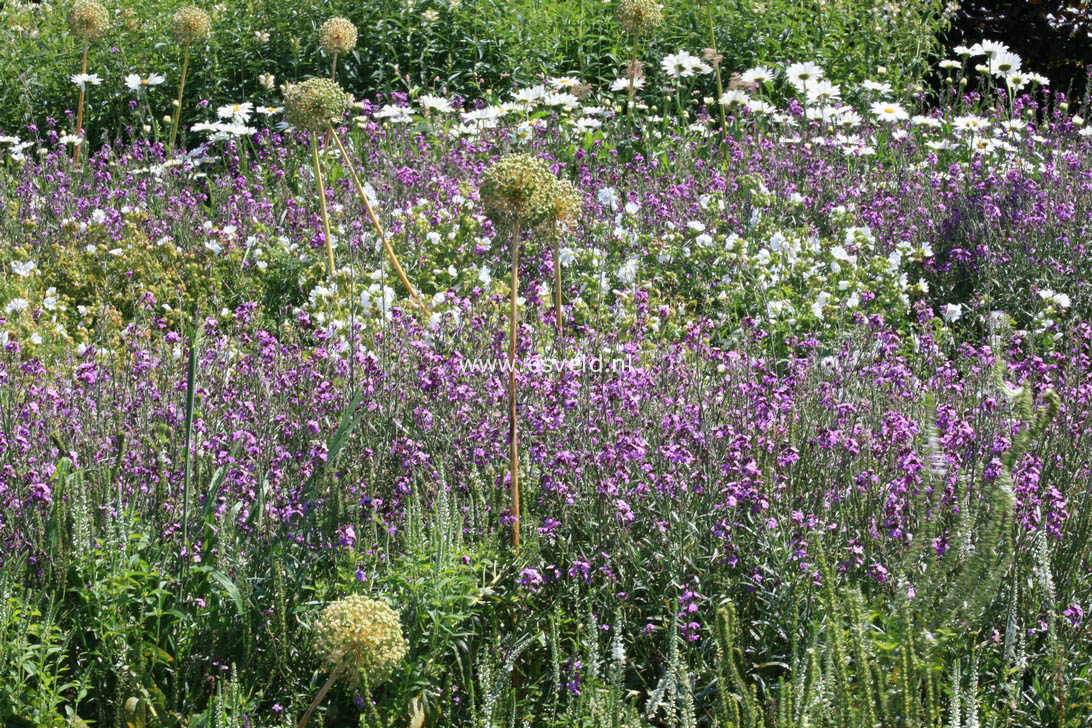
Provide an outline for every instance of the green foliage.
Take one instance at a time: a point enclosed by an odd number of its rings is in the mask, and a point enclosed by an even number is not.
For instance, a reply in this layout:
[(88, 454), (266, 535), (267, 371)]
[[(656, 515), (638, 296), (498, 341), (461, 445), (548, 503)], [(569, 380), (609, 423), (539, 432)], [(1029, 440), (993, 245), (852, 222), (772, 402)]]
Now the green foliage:
[[(269, 0), (251, 0), (212, 7), (211, 39), (191, 45), (182, 118), (183, 128), (210, 115), (195, 104), (204, 98), (217, 105), (248, 100), (272, 105), (280, 94), (261, 85), (258, 77), (270, 73), (278, 84), (328, 72), (330, 60), (320, 52), (316, 29), (331, 16), (345, 16), (363, 31), (355, 50), (337, 63), (339, 81), (358, 98), (385, 91), (414, 88), (445, 89), (473, 95), (533, 81), (540, 74), (576, 73), (583, 81), (602, 87), (621, 75), (630, 47), (615, 18), (614, 4), (590, 0), (461, 0), (380, 0), (364, 3), (333, 0), (297, 5)], [(924, 76), (928, 59), (938, 50), (938, 34), (947, 24), (939, 0), (918, 0), (898, 4), (844, 0), (818, 2), (731, 0), (685, 0), (666, 4), (664, 26), (642, 41), (642, 58), (653, 69), (664, 55), (684, 49), (697, 53), (709, 44), (711, 21), (727, 74), (757, 64), (810, 59), (822, 64), (835, 82), (854, 82), (873, 76), (881, 66), (887, 69), (885, 78), (901, 91)], [(183, 48), (171, 37), (171, 13), (185, 3), (133, 0), (122, 5), (108, 2), (113, 24), (104, 38), (91, 44), (88, 72), (102, 77), (103, 85), (89, 87), (85, 130), (90, 141), (116, 134), (127, 125), (158, 124), (169, 114), (180, 74)], [(16, 2), (0, 9), (0, 65), (9, 70), (0, 81), (0, 129), (10, 133), (64, 109), (74, 109), (77, 90), (68, 77), (78, 71), (82, 46), (66, 29), (66, 3), (46, 4)], [(130, 73), (165, 75), (167, 82), (148, 91), (148, 104), (130, 112), (131, 94), (121, 82)]]

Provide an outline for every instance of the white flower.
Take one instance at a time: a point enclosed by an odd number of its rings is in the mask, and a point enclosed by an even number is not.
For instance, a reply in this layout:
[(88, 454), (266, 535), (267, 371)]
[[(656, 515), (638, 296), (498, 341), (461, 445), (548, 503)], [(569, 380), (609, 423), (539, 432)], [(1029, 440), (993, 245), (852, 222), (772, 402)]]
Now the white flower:
[(73, 74), (70, 78), (73, 83), (83, 90), (89, 85), (97, 86), (101, 84), (101, 78), (95, 74)]
[(644, 87), (645, 83), (644, 78), (639, 78), (631, 81), (631, 78), (617, 78), (611, 85), (610, 90), (613, 92), (628, 90), (631, 84), (636, 91)]
[(775, 77), (774, 71), (764, 66), (758, 66), (745, 71), (740, 77), (740, 81), (745, 84), (762, 84), (772, 82)]
[(803, 91), (810, 84), (824, 77), (824, 70), (813, 62), (804, 62), (791, 64), (785, 72), (789, 82), (799, 90)]
[(604, 207), (613, 211), (617, 210), (620, 198), (616, 190), (610, 187), (604, 187), (599, 190), (597, 196), (597, 201)]
[(973, 116), (961, 116), (954, 119), (952, 123), (955, 128), (963, 130), (967, 130), (978, 131), (986, 128), (990, 126), (990, 122), (985, 118)]
[(542, 85), (538, 85), (532, 87), (524, 88), (517, 91), (512, 95), (512, 102), (523, 105), (532, 105), (541, 100), (548, 92), (547, 86)]
[(1021, 58), (1017, 55), (1006, 51), (995, 54), (990, 60), (990, 64), (991, 72), (1002, 77), (1010, 73), (1019, 71), (1021, 67)]
[(21, 277), (27, 277), (37, 268), (36, 261), (16, 262), (12, 261), (10, 264), (12, 271), (17, 275)]
[(834, 259), (852, 264), (856, 262), (856, 257), (852, 255), (841, 245), (836, 245), (831, 250), (831, 254)]
[(1011, 51), (1008, 46), (1000, 42), (987, 40), (973, 45), (969, 50), (969, 54), (973, 56), (983, 55), (989, 58), (993, 58), (1001, 53), (1007, 53)]
[(733, 89), (724, 92), (720, 97), (718, 101), (720, 105), (726, 106), (741, 105), (747, 104), (751, 99), (749, 95), (743, 91)]
[(806, 89), (807, 98), (811, 102), (821, 102), (836, 101), (840, 99), (841, 95), (840, 87), (823, 78), (809, 84)]
[(943, 69), (952, 69), (961, 68), (962, 64), (958, 61), (951, 59), (946, 59), (939, 62), (938, 66)]
[(570, 266), (575, 260), (575, 253), (570, 247), (563, 247), (558, 250), (560, 264), (564, 267)]
[(580, 80), (574, 77), (563, 76), (549, 79), (547, 82), (557, 90), (570, 89), (580, 86), (581, 82)]
[(584, 117), (576, 121), (574, 125), (579, 131), (588, 132), (592, 131), (602, 126), (602, 122), (597, 119)]
[(268, 90), (273, 90), (275, 83), (275, 78), (274, 74), (267, 73), (263, 73), (258, 76), (259, 85)]
[(712, 68), (687, 51), (683, 50), (667, 56), (661, 62), (661, 66), (667, 76), (673, 79), (689, 77), (693, 76), (697, 73), (711, 73)]
[(618, 270), (617, 275), (620, 281), (627, 286), (633, 284), (636, 280), (638, 261), (637, 257), (630, 257)]
[(425, 111), (436, 111), (442, 113), (450, 113), (454, 110), (450, 102), (442, 97), (428, 94), (424, 94), (417, 99), (417, 104)]
[(880, 121), (891, 123), (903, 120), (908, 119), (909, 115), (901, 105), (893, 102), (876, 102), (871, 105), (871, 113)]
[(488, 288), (491, 284), (493, 280), (489, 268), (483, 266), (478, 273), (477, 279), (484, 287)]
[(953, 323), (961, 318), (962, 314), (962, 306), (959, 304), (946, 304), (941, 307), (942, 318), (949, 323)]
[(372, 116), (376, 119), (387, 119), (392, 123), (408, 123), (412, 120), (410, 110), (406, 107), (389, 104), (384, 106)]
[(157, 74), (151, 74), (147, 77), (143, 77), (137, 74), (131, 74), (126, 76), (125, 81), (126, 86), (131, 90), (138, 91), (148, 87), (160, 85), (165, 81), (165, 77)]
[(29, 303), (26, 299), (20, 298), (14, 298), (6, 305), (4, 310), (6, 314), (17, 313), (29, 307)]
[(245, 124), (249, 119), (253, 110), (253, 105), (249, 102), (230, 104), (222, 106), (217, 109), (217, 116), (222, 119), (229, 119), (238, 124)]
[(746, 102), (746, 107), (752, 114), (768, 114), (773, 113), (776, 109), (776, 107), (769, 103), (761, 100), (751, 99)]
[(571, 110), (579, 105), (579, 100), (572, 93), (558, 92), (551, 92), (542, 97), (542, 103), (547, 106), (560, 107), (566, 110)]
[(863, 88), (870, 91), (887, 94), (892, 92), (890, 84), (883, 82), (877, 82), (870, 80), (865, 80), (862, 84)]

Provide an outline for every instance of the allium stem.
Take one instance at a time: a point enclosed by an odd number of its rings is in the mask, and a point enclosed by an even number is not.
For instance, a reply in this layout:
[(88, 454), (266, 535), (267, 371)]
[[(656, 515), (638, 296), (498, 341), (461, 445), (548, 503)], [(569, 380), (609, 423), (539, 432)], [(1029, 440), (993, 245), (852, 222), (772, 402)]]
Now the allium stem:
[[(80, 162), (80, 153), (81, 145), (79, 141), (82, 137), (83, 127), (82, 129), (85, 100), (85, 90), (86, 82), (80, 84), (76, 124), (76, 135), (78, 138), (73, 151), (73, 164), (78, 166)], [(86, 40), (83, 45), (80, 76), (86, 75), (88, 63), (88, 54), (89, 44)]]
[(555, 237), (553, 248), (553, 261), (555, 285), (554, 296), (555, 322), (557, 330), (560, 334), (563, 326), (562, 311), (562, 298), (561, 271), (559, 242)]
[(331, 674), (326, 683), (322, 686), (298, 724), (296, 728), (305, 728), (309, 721), (311, 716), (342, 672), (347, 666), (354, 653), (347, 653)]
[(416, 289), (410, 282), (368, 198), (354, 164), (340, 138), (331, 125), (327, 131), (335, 142), (342, 156), (343, 160), (366, 211), (384, 246), (385, 251), (403, 284), (409, 292), (422, 312), (426, 313), (426, 308)]
[(338, 54), (336, 52), (332, 54), (331, 71), (331, 80), (336, 81), (336, 67), (338, 58)]
[(518, 455), (518, 430), (516, 416), (516, 356), (518, 309), (518, 277), (519, 251), (521, 232), (518, 218), (513, 225), (512, 236), (512, 262), (510, 308), (508, 361), (509, 367), (509, 429), (510, 451), (510, 480), (512, 523), (511, 540), (513, 549), (518, 553), (520, 549), (520, 505)]
[(184, 51), (180, 80), (176, 105), (167, 147), (168, 151), (172, 150), (176, 140), (180, 119), (185, 82), (187, 73), (190, 48), (186, 44)]
[(717, 88), (717, 104), (719, 108), (722, 125), (722, 134), (726, 131), (727, 127), (726, 122), (726, 113), (724, 105), (719, 102), (723, 96), (724, 92), (722, 80), (719, 55), (717, 49), (715, 32), (714, 28), (711, 4), (706, 4), (707, 18), (709, 27), (710, 39), (710, 47), (712, 51), (712, 60), (714, 69)]
[(327, 258), (328, 278), (332, 282), (335, 276), (335, 268), (329, 219), (320, 159), (316, 133), (311, 132), (311, 145), (314, 170), (318, 192), (325, 239), (325, 246)]
[(633, 40), (633, 44), (630, 67), (628, 96), (627, 107), (627, 118), (632, 122), (636, 86), (639, 37), (635, 34)]

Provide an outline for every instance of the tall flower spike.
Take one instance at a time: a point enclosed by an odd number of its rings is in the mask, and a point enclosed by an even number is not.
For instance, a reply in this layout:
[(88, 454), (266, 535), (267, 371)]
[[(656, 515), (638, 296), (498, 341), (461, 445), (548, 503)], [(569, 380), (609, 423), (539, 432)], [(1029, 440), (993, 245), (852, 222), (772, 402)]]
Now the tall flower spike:
[(179, 124), (191, 45), (205, 40), (209, 37), (211, 29), (211, 18), (205, 11), (195, 6), (184, 6), (175, 12), (172, 17), (171, 28), (172, 35), (179, 44), (183, 46), (183, 59), (178, 90), (168, 143), (168, 149), (173, 148), (176, 138)]
[(333, 121), (343, 115), (351, 102), (351, 97), (333, 80), (316, 78), (289, 86), (285, 93), (284, 118), (290, 124), (302, 130), (311, 132), (312, 159), (324, 230), (328, 278), (333, 281), (335, 274), (333, 246), (317, 137), (318, 133), (329, 128)]
[(75, 0), (68, 17), (68, 23), (71, 33), (85, 43), (97, 40), (105, 34), (109, 27), (109, 14), (103, 5), (95, 0)]
[(509, 426), (510, 495), (512, 520), (511, 531), (511, 546), (518, 552), (520, 548), (520, 518), (519, 457), (516, 399), (516, 377), (517, 363), (515, 358), (517, 338), (519, 251), (522, 227), (534, 228), (547, 221), (553, 211), (553, 200), (558, 181), (544, 161), (537, 157), (522, 153), (505, 156), (489, 168), (485, 174), (480, 191), (480, 196), (487, 214), (497, 227), (510, 230), (512, 263), (511, 268), (508, 362), (509, 376), (508, 388)]
[[(103, 36), (109, 28), (109, 15), (104, 6), (95, 0), (75, 0), (68, 16), (68, 23), (71, 33), (81, 40), (82, 52), (80, 76), (85, 76), (87, 72), (89, 44)], [(81, 83), (80, 87), (75, 132), (77, 139), (73, 152), (73, 165), (78, 166), (80, 161), (81, 139), (83, 135), (83, 120), (85, 100), (85, 85)]]
[(561, 271), (559, 234), (560, 228), (577, 216), (581, 206), (582, 199), (576, 187), (568, 180), (557, 180), (554, 184), (550, 196), (549, 204), (550, 208), (549, 220), (553, 225), (553, 236), (554, 300), (555, 327), (560, 334), (563, 327)]

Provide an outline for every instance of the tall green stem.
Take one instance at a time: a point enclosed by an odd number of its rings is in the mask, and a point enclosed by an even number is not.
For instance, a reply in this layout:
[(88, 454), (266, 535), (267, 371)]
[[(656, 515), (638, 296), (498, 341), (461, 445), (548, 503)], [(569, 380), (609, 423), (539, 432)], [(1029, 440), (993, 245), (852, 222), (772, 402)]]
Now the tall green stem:
[(508, 392), (509, 406), (510, 474), (510, 483), (512, 520), (511, 542), (513, 549), (518, 553), (520, 549), (520, 504), (518, 454), (518, 435), (516, 403), (516, 355), (518, 312), (518, 271), (521, 230), (518, 218), (513, 226), (512, 237), (512, 260), (508, 356), (509, 382)]
[(632, 122), (636, 86), (639, 40), (639, 36), (634, 33), (629, 72), (629, 83), (627, 107), (627, 118)]
[[(81, 142), (83, 133), (83, 120), (85, 100), (85, 92), (86, 82), (81, 82), (79, 94), (75, 134), (77, 138), (73, 152), (73, 164), (78, 166), (80, 159)], [(83, 45), (81, 67), (81, 76), (86, 75), (88, 63), (88, 52), (89, 44), (86, 40)]]
[(311, 145), (314, 170), (320, 203), (320, 207), (323, 224), (327, 265), (328, 278), (332, 282), (335, 276), (335, 268), (327, 204), (316, 133), (311, 132)]
[(168, 151), (173, 149), (176, 139), (179, 125), (184, 89), (188, 67), (188, 62), (190, 50), (189, 45), (184, 46), (184, 53), (179, 86), (168, 144)]
[(714, 68), (718, 94), (716, 102), (719, 108), (722, 125), (722, 134), (726, 129), (726, 114), (724, 106), (721, 102), (724, 93), (720, 65), (720, 59), (717, 47), (711, 6), (707, 3), (706, 8), (709, 28), (711, 49), (713, 56), (712, 60)]
[(563, 324), (562, 313), (562, 300), (561, 271), (559, 241), (555, 238), (553, 246), (553, 262), (555, 283), (554, 298), (555, 322), (558, 333), (562, 331)]

